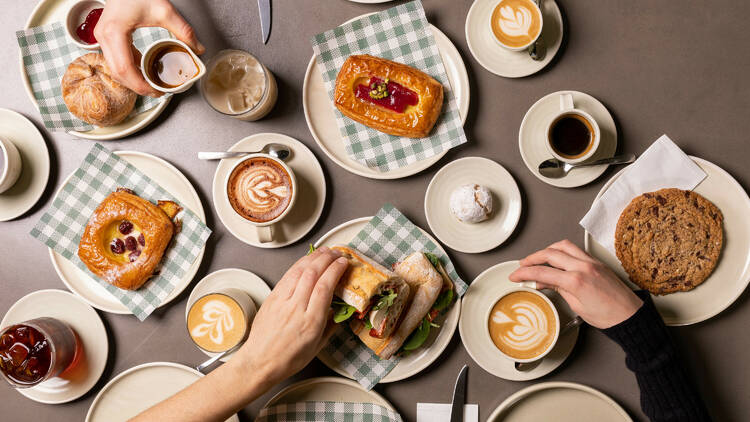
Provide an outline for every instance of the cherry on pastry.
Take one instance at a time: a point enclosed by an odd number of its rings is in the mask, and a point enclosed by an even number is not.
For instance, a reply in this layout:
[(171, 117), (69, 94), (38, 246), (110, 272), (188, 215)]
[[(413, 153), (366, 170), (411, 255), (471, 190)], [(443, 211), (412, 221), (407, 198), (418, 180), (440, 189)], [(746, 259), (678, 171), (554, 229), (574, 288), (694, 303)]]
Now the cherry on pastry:
[(140, 250), (135, 249), (137, 250), (133, 250), (129, 255), (129, 260), (130, 262), (134, 262), (137, 259), (141, 252), (140, 251)]
[(142, 232), (138, 237), (138, 242), (141, 246), (145, 246), (145, 238)]
[(119, 225), (118, 229), (123, 235), (127, 235), (130, 234), (133, 228), (133, 224), (130, 222), (126, 220), (127, 221), (122, 221)]
[(125, 246), (128, 251), (136, 251), (138, 246), (135, 237), (131, 236), (128, 236), (125, 240)]
[(122, 254), (125, 250), (125, 244), (121, 239), (117, 238), (112, 240), (110, 247), (111, 251), (116, 254)]

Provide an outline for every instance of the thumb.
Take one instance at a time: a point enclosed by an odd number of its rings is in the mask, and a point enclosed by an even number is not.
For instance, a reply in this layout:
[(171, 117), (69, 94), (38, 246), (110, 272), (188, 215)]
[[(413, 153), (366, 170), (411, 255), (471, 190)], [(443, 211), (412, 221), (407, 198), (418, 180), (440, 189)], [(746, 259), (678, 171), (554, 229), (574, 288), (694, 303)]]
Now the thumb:
[(190, 24), (186, 21), (174, 7), (171, 7), (170, 11), (166, 13), (163, 19), (159, 24), (165, 28), (170, 32), (178, 39), (186, 43), (195, 53), (199, 55), (205, 53), (205, 48), (198, 40), (194, 30)]

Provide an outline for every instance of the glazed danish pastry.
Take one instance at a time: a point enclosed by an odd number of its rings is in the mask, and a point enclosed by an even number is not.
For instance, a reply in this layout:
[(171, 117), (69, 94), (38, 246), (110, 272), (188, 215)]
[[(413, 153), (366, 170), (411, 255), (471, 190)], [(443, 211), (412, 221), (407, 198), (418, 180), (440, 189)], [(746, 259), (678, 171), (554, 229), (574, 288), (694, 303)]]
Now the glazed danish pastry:
[(159, 201), (158, 206), (136, 195), (128, 189), (119, 189), (105, 198), (96, 209), (86, 226), (78, 248), (78, 255), (82, 262), (95, 274), (120, 289), (137, 290), (152, 276), (163, 256), (165, 251), (177, 229), (173, 220), (182, 208), (172, 201)]
[(353, 55), (346, 60), (337, 76), (334, 97), (334, 104), (341, 113), (358, 122), (388, 134), (413, 138), (425, 137), (430, 133), (440, 114), (443, 104), (443, 85), (436, 80), (423, 72), (409, 66), (369, 55)]

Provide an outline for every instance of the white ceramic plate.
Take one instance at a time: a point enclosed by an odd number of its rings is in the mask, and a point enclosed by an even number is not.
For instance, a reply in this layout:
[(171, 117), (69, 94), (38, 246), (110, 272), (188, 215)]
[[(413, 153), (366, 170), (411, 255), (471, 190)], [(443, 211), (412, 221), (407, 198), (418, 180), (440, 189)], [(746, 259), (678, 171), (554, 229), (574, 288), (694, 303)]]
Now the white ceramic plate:
[[(154, 362), (136, 366), (122, 372), (105, 385), (93, 401), (86, 415), (85, 422), (112, 422), (125, 421), (135, 416), (141, 412), (170, 397), (200, 379), (203, 375), (194, 369), (180, 364), (168, 362)], [(236, 414), (226, 420), (232, 422), (240, 422)]]
[(287, 404), (298, 403), (308, 401), (326, 401), (360, 403), (369, 403), (376, 404), (394, 411), (397, 411), (387, 400), (373, 390), (368, 391), (356, 382), (351, 380), (337, 377), (319, 377), (300, 381), (285, 388), (271, 398), (263, 407), (266, 408), (281, 404)]
[(546, 129), (551, 120), (559, 112), (559, 98), (561, 94), (569, 93), (573, 96), (574, 106), (587, 112), (594, 118), (600, 127), (601, 135), (600, 145), (597, 151), (589, 161), (612, 157), (615, 153), (617, 148), (617, 129), (613, 118), (604, 105), (596, 99), (588, 94), (576, 91), (559, 91), (545, 96), (536, 102), (527, 112), (521, 124), (519, 132), (519, 147), (521, 155), (528, 169), (539, 179), (546, 183), (557, 187), (568, 188), (582, 186), (595, 180), (607, 169), (608, 165), (602, 165), (577, 169), (573, 170), (564, 177), (557, 179), (546, 178), (539, 173), (538, 168), (540, 163), (552, 157), (546, 145)]
[[(429, 167), (440, 159), (446, 152), (389, 172), (382, 172), (368, 167), (349, 157), (347, 153), (335, 118), (334, 109), (322, 78), (320, 69), (313, 54), (308, 65), (305, 76), (303, 90), (303, 102), (305, 117), (311, 134), (324, 153), (334, 162), (348, 171), (364, 177), (376, 179), (397, 179), (415, 174)], [(459, 106), (459, 113), (464, 123), (468, 113), (470, 94), (468, 75), (463, 61), (457, 49), (447, 37), (436, 26), (430, 25), (432, 31), (443, 61), (450, 83)], [(361, 18), (365, 15), (353, 19)]]
[(491, 14), (499, 0), (475, 0), (466, 16), (465, 32), (468, 47), (475, 59), (487, 70), (497, 75), (510, 78), (524, 77), (539, 71), (550, 63), (560, 48), (563, 37), (563, 22), (561, 12), (554, 0), (543, 0), (543, 30), (540, 36), (546, 46), (546, 54), (542, 60), (536, 61), (531, 58), (526, 50), (520, 51), (510, 51), (499, 45), (492, 34), (489, 23)]
[(298, 195), (291, 211), (279, 222), (274, 225), (274, 241), (266, 243), (260, 243), (255, 227), (234, 211), (227, 197), (225, 182), (234, 164), (243, 158), (224, 159), (219, 162), (213, 180), (213, 202), (217, 213), (224, 226), (238, 239), (252, 246), (263, 248), (277, 248), (289, 245), (297, 241), (307, 234), (316, 224), (322, 212), (325, 203), (326, 191), (325, 175), (317, 159), (309, 148), (297, 140), (285, 135), (274, 133), (261, 133), (246, 137), (229, 148), (228, 151), (250, 151), (259, 150), (268, 143), (278, 143), (288, 146), (293, 153), (285, 162), (294, 172), (298, 185)]
[[(122, 138), (140, 130), (156, 119), (163, 112), (170, 100), (171, 96), (151, 109), (136, 115), (132, 115), (118, 125), (107, 127), (96, 127), (89, 131), (69, 131), (71, 135), (86, 139), (101, 140), (110, 140)], [(32, 11), (25, 25), (25, 29), (49, 24), (58, 21), (64, 21), (68, 9), (76, 0), (41, 0)], [(21, 58), (20, 63), (20, 69), (25, 89), (32, 103), (37, 106), (30, 83)]]
[[(448, 247), (466, 253), (478, 253), (488, 251), (503, 243), (513, 232), (521, 216), (522, 204), (520, 192), (516, 183), (510, 173), (498, 163), (482, 157), (466, 157), (451, 162), (442, 168), (435, 174), (426, 191), (424, 203), (425, 213), (430, 229)], [(449, 201), (452, 192), (458, 187), (467, 184), (478, 184), (487, 187), (492, 194), (493, 210), (489, 219), (475, 224), (461, 222), (450, 212)]]
[[(190, 308), (198, 299), (210, 293), (227, 288), (232, 288), (242, 290), (248, 294), (258, 310), (271, 291), (268, 285), (259, 277), (255, 274), (246, 270), (235, 268), (226, 268), (210, 273), (197, 283), (190, 295), (186, 304), (185, 314), (186, 324)], [(234, 352), (231, 352), (219, 360), (226, 362), (233, 356)], [(202, 349), (197, 348), (210, 357), (214, 357), (217, 353), (208, 352)]]
[[(655, 304), (666, 324), (673, 326), (688, 325), (704, 321), (716, 315), (731, 305), (743, 292), (750, 281), (750, 207), (750, 199), (742, 187), (731, 175), (711, 162), (695, 157), (691, 157), (708, 176), (693, 190), (712, 202), (721, 210), (724, 217), (724, 246), (717, 266), (706, 281), (691, 291), (674, 293), (662, 296), (652, 296)], [(616, 256), (612, 255), (605, 247), (596, 242), (588, 232), (585, 232), (585, 250), (612, 268), (624, 281), (629, 279)], [(612, 177), (602, 188), (594, 200), (598, 200), (611, 185), (622, 173), (623, 169)]]
[(590, 387), (576, 383), (564, 382), (547, 382), (533, 385), (523, 389), (507, 398), (501, 405), (496, 408), (486, 422), (533, 422), (544, 421), (567, 422), (618, 422), (632, 422), (632, 420), (619, 404), (604, 394)]
[(6, 109), (0, 109), (0, 136), (10, 140), (17, 148), (21, 156), (22, 164), (22, 170), (18, 180), (11, 189), (0, 194), (0, 221), (7, 221), (18, 217), (33, 207), (42, 195), (49, 179), (50, 165), (49, 153), (44, 139), (34, 124), (22, 115), (14, 111)]
[(52, 317), (69, 324), (77, 334), (82, 345), (83, 356), (75, 368), (63, 378), (56, 377), (31, 388), (15, 390), (34, 401), (49, 404), (57, 404), (70, 402), (82, 396), (94, 387), (105, 369), (109, 348), (107, 333), (103, 323), (96, 311), (78, 297), (66, 291), (50, 289), (36, 291), (25, 296), (12, 305), (0, 323), (1, 328), (39, 317)]
[[(546, 375), (562, 364), (571, 352), (577, 340), (579, 327), (575, 327), (559, 338), (556, 345), (536, 368), (523, 372), (516, 370), (514, 362), (501, 355), (489, 335), (487, 325), (487, 317), (489, 310), (506, 291), (519, 285), (508, 280), (509, 274), (519, 267), (518, 261), (510, 261), (495, 265), (482, 272), (471, 284), (462, 301), (463, 310), (459, 323), (459, 330), (463, 344), (472, 359), (486, 371), (500, 378), (515, 381), (525, 381), (535, 379)], [(542, 290), (554, 304), (560, 316), (561, 327), (575, 317), (567, 304), (557, 293), (547, 290)]]
[[(424, 346), (418, 349), (400, 360), (390, 373), (379, 382), (384, 383), (399, 381), (410, 377), (424, 370), (440, 356), (451, 340), (458, 324), (461, 307), (461, 301), (457, 300), (447, 314), (443, 316), (444, 320), (436, 322), (442, 327), (438, 330), (432, 330)], [(338, 244), (347, 244), (369, 222), (372, 217), (361, 217), (342, 224), (332, 229), (318, 240), (315, 244), (316, 247), (323, 246), (330, 246)], [(324, 364), (339, 374), (348, 378), (352, 378), (338, 362), (323, 349), (317, 356)], [(439, 243), (426, 232), (420, 228), (424, 234), (430, 238), (440, 249), (445, 254)]]
[[(176, 198), (180, 205), (191, 210), (204, 222), (206, 221), (204, 209), (196, 191), (187, 178), (176, 168), (166, 161), (150, 154), (132, 151), (118, 151), (114, 153), (129, 162)], [(57, 273), (65, 285), (74, 293), (78, 295), (94, 307), (103, 311), (119, 314), (131, 314), (130, 310), (112, 295), (102, 286), (70, 261), (53, 251), (49, 249), (50, 258)], [(180, 294), (191, 282), (201, 263), (205, 249), (205, 245), (193, 264), (183, 276), (179, 283), (172, 292), (160, 306), (164, 306)], [(60, 184), (60, 189), (66, 185), (72, 174)]]

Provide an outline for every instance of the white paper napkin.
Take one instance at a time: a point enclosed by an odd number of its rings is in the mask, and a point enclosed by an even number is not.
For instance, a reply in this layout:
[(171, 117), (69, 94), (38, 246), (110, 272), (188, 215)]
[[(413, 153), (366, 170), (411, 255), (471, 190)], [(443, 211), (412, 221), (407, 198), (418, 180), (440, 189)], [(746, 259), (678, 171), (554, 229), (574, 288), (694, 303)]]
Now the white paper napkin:
[[(417, 422), (450, 422), (451, 404), (437, 403), (417, 403)], [(464, 407), (464, 422), (478, 422), (479, 408), (477, 404), (466, 404)]]
[(581, 226), (589, 232), (598, 243), (606, 247), (614, 255), (614, 238), (616, 226), (620, 215), (633, 198), (647, 192), (651, 192), (664, 188), (677, 188), (685, 190), (693, 190), (706, 176), (705, 172), (693, 161), (666, 135), (662, 135), (631, 165), (626, 168), (623, 172), (599, 199), (593, 203), (591, 208), (580, 222)]

